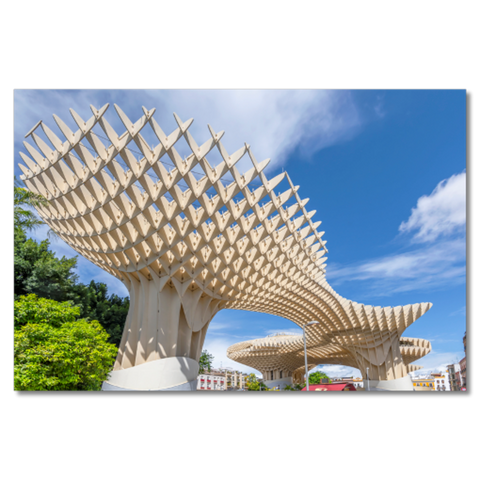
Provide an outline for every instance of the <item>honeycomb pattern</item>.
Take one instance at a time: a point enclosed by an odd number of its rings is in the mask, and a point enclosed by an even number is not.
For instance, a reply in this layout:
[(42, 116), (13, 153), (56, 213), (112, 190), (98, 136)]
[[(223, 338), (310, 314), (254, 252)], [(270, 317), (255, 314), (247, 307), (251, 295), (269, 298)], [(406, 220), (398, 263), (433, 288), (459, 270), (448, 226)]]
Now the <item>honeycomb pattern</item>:
[[(325, 275), (327, 249), (323, 234), (317, 230), (321, 223), (312, 221), (315, 211), (305, 209), (308, 199), (303, 199), (286, 171), (269, 180), (264, 173), (270, 159), (258, 162), (247, 144), (230, 154), (221, 143), (224, 132), (216, 132), (208, 125), (211, 138), (199, 146), (189, 131), (193, 118), (184, 122), (174, 114), (178, 127), (167, 136), (153, 117), (155, 110), (143, 107), (143, 114), (135, 123), (115, 104), (115, 110), (126, 131), (119, 135), (105, 118), (107, 104), (100, 108), (91, 106), (92, 116), (87, 121), (70, 109), (78, 129), (74, 132), (54, 114), (55, 122), (65, 138), (63, 142), (42, 120), (27, 134), (36, 146), (24, 142), (28, 155), (21, 151), (23, 180), (28, 189), (45, 197), (49, 204), (38, 208), (39, 215), (63, 240), (81, 255), (125, 283), (131, 295), (136, 295), (136, 308), (131, 307), (115, 368), (127, 368), (153, 359), (179, 354), (179, 337), (167, 336), (175, 348), (167, 347), (157, 334), (159, 319), (138, 320), (142, 314), (141, 292), (150, 281), (157, 292), (174, 290), (182, 300), (190, 337), (202, 330), (195, 338), (196, 349), (190, 348), (191, 339), (185, 340), (181, 355), (198, 358), (209, 322), (218, 311), (225, 308), (263, 312), (287, 318), (301, 326), (313, 320), (321, 322), (309, 330), (309, 350), (363, 369), (370, 365), (380, 378), (397, 378), (406, 374), (407, 369), (399, 353), (400, 334), (432, 306), (428, 303), (393, 307), (374, 307), (356, 303), (339, 296), (327, 282)], [(175, 146), (183, 138), (190, 152), (182, 157)], [(201, 311), (202, 321), (193, 320), (201, 302), (206, 299), (211, 303)], [(216, 148), (222, 160), (214, 165), (206, 158)], [(240, 172), (236, 166), (242, 158), (252, 165), (246, 172)], [(142, 132), (146, 132), (159, 143), (150, 146)], [(275, 193), (281, 183), (286, 185), (286, 191)], [(43, 141), (39, 128), (50, 143)], [(143, 322), (153, 323), (146, 329)]]
[[(270, 337), (237, 343), (228, 348), (227, 355), (230, 359), (249, 366), (260, 371), (264, 379), (270, 379), (272, 374), (275, 380), (283, 378), (292, 377), (296, 383), (300, 383), (304, 380), (305, 368), (304, 345), (302, 336), (278, 334)], [(320, 364), (334, 364), (359, 367), (355, 357), (346, 349), (336, 345), (328, 344), (320, 346), (309, 338), (307, 342), (307, 348), (308, 368), (311, 369)], [(421, 369), (420, 365), (409, 365), (415, 361), (431, 352), (431, 343), (423, 339), (400, 337), (400, 351), (408, 373)]]

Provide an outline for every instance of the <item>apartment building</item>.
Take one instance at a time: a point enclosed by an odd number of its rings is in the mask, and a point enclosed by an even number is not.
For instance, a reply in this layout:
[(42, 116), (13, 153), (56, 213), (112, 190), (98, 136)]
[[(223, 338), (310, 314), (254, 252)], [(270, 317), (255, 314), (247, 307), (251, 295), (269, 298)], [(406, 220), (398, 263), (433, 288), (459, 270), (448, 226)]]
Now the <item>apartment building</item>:
[(197, 390), (226, 390), (226, 379), (225, 372), (221, 370), (217, 369), (212, 369), (210, 372), (206, 371), (202, 374), (199, 374), (197, 380)]
[(244, 373), (228, 368), (222, 369), (212, 369), (210, 372), (206, 371), (202, 374), (199, 374), (197, 378), (197, 390), (245, 390), (246, 386), (248, 374)]
[(459, 363), (455, 363), (447, 366), (448, 376), (449, 376), (450, 390), (455, 391), (460, 391), (462, 386), (461, 368)]
[(430, 376), (421, 376), (423, 377), (413, 378), (412, 379), (413, 386), (415, 391), (435, 391), (435, 378), (434, 378)]
[(451, 391), (448, 373), (446, 372), (443, 373), (433, 373), (430, 375), (434, 378), (435, 382), (435, 391)]

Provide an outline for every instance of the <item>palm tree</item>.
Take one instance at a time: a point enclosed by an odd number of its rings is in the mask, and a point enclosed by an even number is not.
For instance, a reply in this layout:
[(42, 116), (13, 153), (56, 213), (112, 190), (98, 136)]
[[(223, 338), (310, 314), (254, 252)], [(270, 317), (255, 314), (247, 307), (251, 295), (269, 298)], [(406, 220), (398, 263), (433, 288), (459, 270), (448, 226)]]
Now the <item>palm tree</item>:
[(14, 223), (15, 229), (30, 230), (35, 229), (44, 224), (42, 220), (38, 218), (35, 214), (29, 207), (47, 206), (47, 200), (41, 195), (36, 194), (21, 187), (19, 182), (14, 175)]

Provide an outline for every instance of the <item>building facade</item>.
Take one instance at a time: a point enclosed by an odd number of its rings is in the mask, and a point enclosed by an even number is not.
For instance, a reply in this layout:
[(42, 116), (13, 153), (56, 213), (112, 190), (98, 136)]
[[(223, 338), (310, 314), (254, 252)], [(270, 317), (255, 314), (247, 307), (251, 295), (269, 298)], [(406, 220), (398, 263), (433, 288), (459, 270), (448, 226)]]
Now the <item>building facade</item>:
[(467, 338), (466, 331), (465, 334), (463, 338), (464, 350), (465, 356), (460, 362), (459, 361), (462, 380), (462, 387), (466, 388), (467, 386), (467, 373), (466, 358)]
[(450, 388), (453, 391), (460, 391), (462, 386), (461, 368), (459, 363), (455, 363), (447, 366), (447, 370), (449, 378)]
[(447, 369), (447, 371), (438, 373), (431, 373), (427, 375), (419, 375), (411, 379), (413, 383), (415, 391), (451, 391), (450, 378), (449, 374)]
[(198, 376), (197, 381), (197, 390), (226, 390), (226, 379), (225, 372), (221, 370), (212, 369), (210, 372), (206, 371)]
[(460, 368), (460, 372), (462, 384), (462, 387), (467, 387), (467, 376), (466, 369), (467, 371), (466, 362), (466, 357), (465, 357), (459, 362)]
[(426, 376), (422, 377), (414, 378), (412, 380), (415, 392), (416, 391), (435, 391), (435, 379), (432, 377)]
[(433, 373), (430, 375), (434, 378), (435, 382), (435, 391), (449, 391), (451, 390), (450, 385), (449, 378), (447, 370), (446, 372), (438, 373)]
[(246, 390), (248, 374), (236, 370), (230, 369), (225, 369), (226, 383), (226, 390)]
[(357, 390), (362, 390), (364, 387), (364, 383), (363, 378), (359, 377), (331, 377), (330, 380), (334, 383), (349, 383), (354, 385)]
[(197, 390), (220, 390), (224, 391), (231, 390), (245, 390), (247, 382), (248, 374), (228, 368), (224, 369), (212, 369), (210, 372), (206, 371), (198, 376), (197, 381)]

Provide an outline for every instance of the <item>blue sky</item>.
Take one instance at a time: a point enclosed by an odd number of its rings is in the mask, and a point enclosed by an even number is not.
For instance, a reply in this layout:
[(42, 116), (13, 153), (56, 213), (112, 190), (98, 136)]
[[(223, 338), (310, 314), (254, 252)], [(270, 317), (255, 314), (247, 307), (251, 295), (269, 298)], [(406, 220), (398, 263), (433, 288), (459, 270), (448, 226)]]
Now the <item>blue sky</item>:
[[(91, 117), (89, 105), (118, 104), (132, 120), (142, 116), (141, 106), (156, 108), (155, 119), (168, 134), (176, 128), (173, 111), (184, 120), (193, 117), (195, 121), (190, 130), (198, 144), (209, 137), (207, 122), (217, 131), (226, 130), (222, 140), (228, 151), (235, 151), (247, 142), (258, 160), (272, 158), (266, 175), (273, 176), (285, 169), (300, 190), (301, 198), (310, 197), (309, 209), (317, 210), (314, 220), (321, 220), (328, 246), (327, 279), (340, 295), (362, 303), (386, 306), (432, 301), (434, 307), (404, 332), (404, 336), (426, 338), (432, 342), (432, 353), (418, 362), (429, 370), (439, 369), (463, 357), (462, 338), (466, 328), (465, 237), (466, 95), (464, 90), (352, 91), (271, 90), (264, 91), (206, 90), (85, 90), (81, 91), (17, 90), (15, 94), (15, 174), (19, 176), (20, 151), (24, 152), (23, 137), (41, 118), (54, 132), (58, 130), (51, 115), (55, 113), (73, 129), (74, 124), (67, 109), (72, 108), (84, 118)], [(253, 370), (226, 359), (226, 348), (233, 343), (277, 332), (302, 332), (291, 321), (263, 314), (225, 310), (216, 315), (208, 331), (205, 347), (215, 355), (215, 366), (237, 366), (248, 372)], [(83, 283), (93, 279), (107, 283), (110, 291), (122, 295), (129, 294), (121, 283), (80, 256), (78, 272)], [(347, 375), (358, 373), (347, 367), (321, 366), (327, 373)], [(77, 254), (59, 239), (52, 246), (61, 256)], [(105, 116), (120, 133), (124, 131), (111, 107)], [(41, 228), (34, 236), (44, 238), (46, 230)]]

